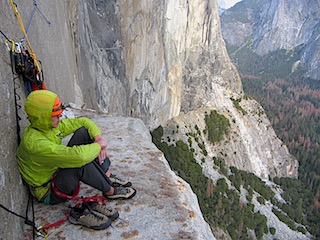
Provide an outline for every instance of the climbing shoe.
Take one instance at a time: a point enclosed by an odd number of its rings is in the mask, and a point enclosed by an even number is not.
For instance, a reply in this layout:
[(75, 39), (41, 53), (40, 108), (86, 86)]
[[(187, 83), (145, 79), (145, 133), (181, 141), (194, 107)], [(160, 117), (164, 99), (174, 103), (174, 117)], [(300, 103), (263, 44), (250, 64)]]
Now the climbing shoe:
[(137, 191), (133, 188), (129, 187), (117, 186), (119, 187), (114, 187), (114, 194), (109, 196), (110, 195), (104, 195), (109, 199), (130, 199), (135, 196), (136, 192)]
[(102, 214), (106, 216), (112, 221), (113, 221), (119, 217), (119, 215), (118, 211), (113, 208), (109, 207), (108, 206), (99, 204), (95, 202), (86, 202), (88, 203), (83, 203), (83, 206), (88, 208), (92, 211), (94, 211)]
[(119, 178), (115, 176), (117, 175), (111, 174), (109, 178), (112, 183), (112, 186), (115, 187), (121, 186), (125, 187), (129, 187), (133, 184), (131, 182), (124, 180), (123, 180)]
[(112, 223), (110, 219), (106, 216), (97, 212), (93, 211), (88, 208), (84, 207), (73, 207), (68, 218), (71, 223), (73, 224), (82, 225), (89, 228), (96, 230), (100, 230), (108, 228), (111, 224)]

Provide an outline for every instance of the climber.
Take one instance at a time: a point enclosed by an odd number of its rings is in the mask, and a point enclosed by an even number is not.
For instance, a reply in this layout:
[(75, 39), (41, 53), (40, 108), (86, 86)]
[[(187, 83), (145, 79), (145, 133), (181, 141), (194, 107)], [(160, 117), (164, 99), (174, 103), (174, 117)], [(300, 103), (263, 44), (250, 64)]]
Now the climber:
[[(25, 130), (20, 144), (17, 151), (19, 169), (24, 180), (30, 188), (32, 195), (42, 202), (49, 204), (56, 204), (65, 201), (68, 197), (76, 195), (79, 191), (79, 181), (87, 184), (101, 191), (103, 195), (107, 199), (131, 199), (137, 191), (131, 187), (131, 182), (119, 179), (109, 171), (110, 161), (107, 156), (106, 145), (106, 141), (97, 125), (90, 119), (83, 117), (78, 118), (60, 119), (65, 108), (56, 94), (47, 90), (38, 90), (30, 93), (25, 102), (25, 108), (30, 124)], [(67, 146), (61, 144), (63, 138), (73, 133), (73, 134)], [(90, 223), (75, 222), (81, 224), (91, 227)], [(79, 220), (81, 216), (77, 216), (75, 221)]]

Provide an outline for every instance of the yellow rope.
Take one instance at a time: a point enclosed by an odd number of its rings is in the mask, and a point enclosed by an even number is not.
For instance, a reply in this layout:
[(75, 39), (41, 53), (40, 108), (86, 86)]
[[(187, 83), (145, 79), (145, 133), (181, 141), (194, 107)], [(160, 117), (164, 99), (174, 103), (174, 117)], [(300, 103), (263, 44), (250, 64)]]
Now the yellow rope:
[(38, 71), (38, 80), (41, 80), (41, 69), (36, 56), (28, 39), (27, 32), (26, 34), (25, 28), (23, 23), (19, 12), (16, 5), (13, 1), (14, 0), (10, 0), (11, 5), (13, 9), (15, 15), (19, 24), (21, 30), (24, 36), (25, 40), (27, 43), (29, 49), (30, 55), (31, 56)]

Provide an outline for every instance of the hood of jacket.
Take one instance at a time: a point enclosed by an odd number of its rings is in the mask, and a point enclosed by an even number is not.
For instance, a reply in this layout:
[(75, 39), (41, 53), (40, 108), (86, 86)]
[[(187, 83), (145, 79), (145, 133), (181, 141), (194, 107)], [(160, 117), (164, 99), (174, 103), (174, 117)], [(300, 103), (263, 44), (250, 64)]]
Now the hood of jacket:
[(30, 121), (31, 127), (35, 128), (42, 131), (48, 130), (53, 128), (52, 124), (51, 115), (55, 99), (56, 99), (57, 95), (57, 94), (47, 90), (38, 90), (31, 92), (28, 96), (25, 103), (25, 110), (28, 116), (28, 120)]

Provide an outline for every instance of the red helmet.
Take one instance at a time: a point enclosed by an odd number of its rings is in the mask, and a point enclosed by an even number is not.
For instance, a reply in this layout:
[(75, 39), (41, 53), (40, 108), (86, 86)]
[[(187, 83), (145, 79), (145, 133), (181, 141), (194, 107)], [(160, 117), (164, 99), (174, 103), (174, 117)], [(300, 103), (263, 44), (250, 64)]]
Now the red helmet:
[(54, 103), (51, 115), (52, 117), (60, 115), (64, 110), (65, 109), (61, 101), (60, 102), (60, 98), (57, 96)]

